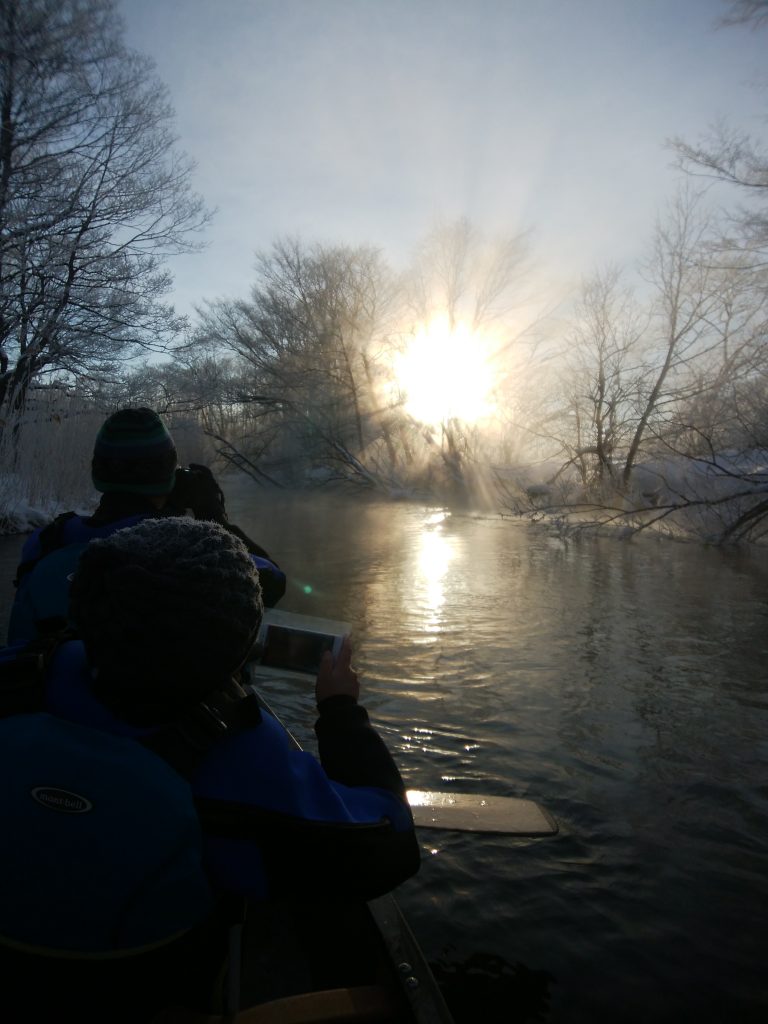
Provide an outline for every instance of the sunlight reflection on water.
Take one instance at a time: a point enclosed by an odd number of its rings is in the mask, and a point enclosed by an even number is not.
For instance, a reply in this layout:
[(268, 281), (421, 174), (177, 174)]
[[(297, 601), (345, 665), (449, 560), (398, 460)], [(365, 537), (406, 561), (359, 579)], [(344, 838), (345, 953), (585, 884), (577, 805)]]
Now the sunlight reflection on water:
[(416, 576), (414, 583), (414, 610), (420, 618), (417, 628), (425, 635), (420, 642), (436, 643), (441, 630), (441, 612), (446, 600), (445, 583), (451, 563), (458, 553), (460, 542), (458, 538), (444, 535), (442, 525), (450, 514), (443, 511), (426, 515), (422, 529), (414, 535)]

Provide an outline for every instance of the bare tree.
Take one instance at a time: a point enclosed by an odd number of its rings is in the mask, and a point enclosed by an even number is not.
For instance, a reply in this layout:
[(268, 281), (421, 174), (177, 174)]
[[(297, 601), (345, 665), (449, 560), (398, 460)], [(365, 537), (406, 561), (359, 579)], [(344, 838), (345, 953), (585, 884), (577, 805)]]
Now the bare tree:
[(657, 354), (653, 362), (647, 364), (638, 372), (635, 387), (633, 428), (624, 459), (621, 480), (624, 489), (628, 488), (634, 467), (648, 436), (660, 433), (669, 408), (677, 404), (695, 383), (695, 366), (715, 349), (722, 340), (711, 328), (720, 301), (719, 278), (702, 258), (709, 228), (708, 220), (700, 215), (699, 197), (684, 191), (670, 204), (667, 219), (657, 225), (651, 256), (647, 265), (648, 279), (655, 292), (651, 313), (652, 346)]
[[(731, 523), (743, 520), (753, 534), (761, 520), (752, 510), (763, 483), (751, 454), (766, 422), (764, 400), (768, 354), (763, 275), (747, 266), (746, 256), (716, 267), (711, 260), (712, 223), (699, 197), (685, 190), (670, 205), (666, 219), (658, 224), (645, 270), (644, 312), (628, 299), (615, 270), (586, 281), (568, 342), (565, 370), (560, 376), (558, 401), (549, 403), (550, 459), (560, 462), (541, 495), (550, 503), (574, 512), (589, 512), (600, 519), (630, 516), (639, 528), (672, 516), (693, 515), (710, 536), (725, 536)], [(571, 475), (581, 482), (577, 504), (567, 492), (556, 503), (552, 484)]]
[(241, 379), (236, 401), (261, 409), (263, 428), (273, 429), (278, 423), (284, 448), (291, 437), (304, 465), (312, 461), (337, 466), (370, 483), (375, 475), (365, 469), (366, 449), (379, 438), (393, 447), (386, 403), (379, 388), (381, 357), (387, 343), (387, 325), (395, 284), (378, 251), (368, 247), (306, 246), (297, 240), (282, 240), (256, 258), (257, 280), (247, 301), (209, 303), (202, 311), (192, 345), (212, 344), (237, 357)]
[[(764, 141), (730, 125), (726, 120), (720, 119), (713, 126), (708, 136), (694, 144), (679, 137), (671, 140), (670, 145), (676, 153), (682, 170), (731, 187), (740, 200), (739, 205), (731, 211), (730, 228), (713, 248), (722, 252), (737, 251), (753, 255), (752, 266), (768, 266), (768, 180), (768, 154)], [(754, 30), (768, 25), (768, 0), (728, 0), (729, 9), (720, 22), (724, 26), (748, 25)]]
[[(755, 454), (766, 444), (766, 382), (768, 378), (768, 320), (765, 308), (768, 289), (768, 154), (763, 141), (720, 120), (707, 137), (695, 145), (680, 138), (671, 141), (681, 167), (688, 175), (702, 177), (721, 186), (737, 201), (725, 211), (723, 229), (711, 238), (701, 260), (720, 277), (720, 302), (711, 325), (721, 338), (719, 358), (701, 378), (699, 391), (691, 390), (687, 400), (677, 405), (678, 431), (670, 433), (668, 441), (673, 450), (699, 463), (731, 484), (742, 486), (743, 507), (725, 497), (724, 506), (731, 520), (724, 519), (723, 538), (730, 539), (754, 538), (763, 531), (768, 512), (764, 502), (756, 504), (754, 486), (761, 487), (759, 472), (755, 471)], [(720, 25), (760, 28), (768, 24), (767, 0), (730, 0)]]
[(613, 491), (628, 492), (637, 461), (657, 449), (675, 408), (701, 385), (696, 373), (722, 341), (715, 324), (720, 294), (718, 273), (700, 261), (709, 224), (700, 209), (698, 197), (684, 192), (670, 206), (667, 218), (657, 225), (651, 254), (646, 264), (645, 311), (641, 310), (621, 284), (621, 274), (615, 269), (596, 274), (584, 283), (571, 328), (565, 337), (564, 371), (555, 378), (559, 394), (550, 418), (551, 438), (562, 461), (553, 479), (575, 469), (586, 494), (601, 500)]
[(202, 202), (190, 189), (191, 162), (176, 150), (172, 129), (173, 111), (150, 61), (124, 48), (114, 0), (3, 0), (0, 10), (0, 403), (21, 407), (31, 383), (43, 376), (92, 379), (114, 370), (118, 360), (143, 348), (158, 348), (179, 329), (180, 321), (162, 299), (170, 284), (164, 257), (195, 248), (194, 235), (208, 220)]
[(681, 167), (689, 174), (701, 176), (734, 187), (742, 197), (742, 202), (732, 211), (728, 220), (730, 228), (717, 240), (713, 240), (711, 262), (722, 263), (727, 253), (735, 252), (750, 255), (750, 268), (768, 267), (768, 211), (764, 204), (768, 203), (768, 154), (759, 141), (723, 122), (718, 122), (707, 139), (696, 145), (677, 138), (671, 143), (678, 155)]
[(530, 270), (530, 233), (525, 231), (492, 239), (485, 238), (465, 217), (454, 222), (438, 224), (417, 247), (414, 262), (407, 275), (407, 288), (410, 310), (417, 319), (427, 321), (436, 313), (447, 314), (451, 329), (462, 318), (473, 331), (505, 317), (517, 306), (521, 305), (524, 297), (522, 285)]
[(568, 456), (559, 473), (574, 465), (585, 489), (615, 488), (618, 484), (631, 435), (631, 410), (636, 394), (638, 369), (641, 362), (644, 333), (647, 324), (634, 303), (630, 292), (623, 287), (618, 268), (610, 268), (583, 282), (580, 300), (576, 307), (574, 325), (566, 340), (564, 370), (559, 379), (563, 403), (562, 414), (571, 427), (560, 435)]
[(710, 320), (710, 332), (718, 341), (710, 359), (697, 369), (687, 398), (678, 404), (670, 421), (670, 441), (680, 453), (693, 457), (718, 451), (754, 449), (768, 444), (768, 405), (764, 402), (768, 383), (768, 320), (766, 316), (762, 275), (756, 271), (747, 269), (734, 260), (730, 267), (721, 268), (715, 273), (718, 283), (719, 300)]
[(768, 0), (726, 0), (730, 9), (721, 19), (721, 24), (728, 26), (733, 26), (745, 24), (757, 29), (768, 22)]

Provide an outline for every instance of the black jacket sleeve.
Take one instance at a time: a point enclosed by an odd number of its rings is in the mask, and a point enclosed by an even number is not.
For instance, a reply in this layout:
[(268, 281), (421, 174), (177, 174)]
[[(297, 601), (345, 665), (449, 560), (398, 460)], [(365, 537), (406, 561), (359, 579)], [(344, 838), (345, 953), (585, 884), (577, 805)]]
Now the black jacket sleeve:
[(337, 695), (325, 699), (318, 705), (319, 717), (315, 725), (321, 763), (329, 778), (346, 785), (355, 786), (371, 786), (386, 789), (405, 799), (405, 786), (392, 756), (376, 730), (371, 726), (367, 712), (352, 696)]
[[(420, 850), (414, 829), (398, 829), (387, 819), (367, 824), (313, 821), (231, 803), (197, 800), (205, 832), (211, 835), (257, 840), (272, 893), (299, 899), (342, 901), (372, 899), (396, 887), (419, 870)], [(344, 785), (373, 787), (388, 790), (398, 797), (408, 811), (403, 780), (385, 744), (369, 722), (367, 712), (351, 697), (340, 695), (321, 701), (316, 729), (322, 766), (329, 778)]]
[[(271, 896), (299, 900), (342, 902), (373, 899), (390, 891), (418, 872), (420, 864), (420, 849), (414, 830), (398, 831), (386, 820), (368, 824), (317, 822), (221, 800), (197, 799), (196, 803), (204, 833), (208, 836), (238, 841), (256, 841)], [(238, 892), (236, 880), (230, 879), (227, 887), (232, 891)], [(242, 862), (242, 850), (237, 859)]]
[[(331, 901), (369, 900), (393, 889), (419, 870), (420, 848), (413, 827), (399, 830), (387, 819), (369, 823), (314, 821), (221, 800), (198, 800), (197, 805), (207, 835), (257, 841), (272, 893), (294, 898)], [(403, 780), (384, 742), (370, 724), (367, 713), (351, 696), (337, 695), (321, 702), (316, 727), (321, 762), (326, 775), (335, 782), (356, 787), (366, 786), (388, 790), (398, 797), (408, 811)]]

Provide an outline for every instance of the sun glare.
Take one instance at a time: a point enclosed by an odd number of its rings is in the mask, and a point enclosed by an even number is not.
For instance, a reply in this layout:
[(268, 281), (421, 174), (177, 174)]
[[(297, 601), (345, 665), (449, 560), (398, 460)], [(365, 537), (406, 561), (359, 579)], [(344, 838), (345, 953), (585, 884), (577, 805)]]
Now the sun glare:
[(488, 361), (489, 347), (487, 339), (460, 322), (451, 328), (447, 315), (435, 318), (417, 332), (404, 352), (397, 357), (394, 368), (398, 387), (404, 398), (404, 407), (414, 418), (425, 424), (436, 425), (453, 418), (472, 424), (492, 412), (493, 371)]

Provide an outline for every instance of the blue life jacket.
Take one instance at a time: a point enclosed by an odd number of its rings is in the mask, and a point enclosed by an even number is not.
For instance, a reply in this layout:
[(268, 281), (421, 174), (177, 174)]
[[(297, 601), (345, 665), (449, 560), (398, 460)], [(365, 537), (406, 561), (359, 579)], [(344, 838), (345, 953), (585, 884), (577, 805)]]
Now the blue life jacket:
[(67, 513), (59, 517), (46, 527), (36, 531), (27, 539), (22, 550), (22, 559), (17, 580), (17, 591), (11, 612), (8, 630), (8, 643), (13, 644), (55, 632), (67, 625), (70, 579), (76, 568), (81, 553), (92, 539), (108, 537), (119, 530), (135, 525), (146, 517), (148, 513), (140, 513), (97, 527), (89, 525), (83, 516)]
[(124, 956), (166, 944), (203, 921), (213, 908), (213, 898), (202, 863), (201, 831), (189, 783), (156, 754), (134, 741), (40, 712), (0, 719), (0, 797), (5, 833), (0, 849), (0, 942), (35, 953), (80, 956)]
[[(314, 878), (321, 877), (342, 899), (344, 891), (360, 891), (366, 900), (400, 883), (402, 877), (389, 884), (389, 869), (397, 871), (397, 837), (407, 842), (414, 830), (409, 805), (388, 790), (368, 785), (346, 785), (329, 778), (319, 761), (308, 751), (296, 750), (281, 723), (264, 710), (257, 725), (233, 730), (209, 747), (189, 777), (203, 828), (203, 861), (214, 891), (231, 893), (259, 901), (277, 894), (316, 894)], [(119, 736), (145, 742), (153, 738), (153, 730), (131, 725), (115, 715), (92, 691), (82, 644), (74, 640), (57, 648), (46, 675), (45, 706), (51, 714)], [(367, 891), (373, 877), (383, 878), (379, 891)], [(313, 863), (313, 872), (306, 872), (306, 863)]]
[[(8, 625), (8, 644), (29, 640), (56, 632), (68, 625), (69, 585), (81, 554), (91, 540), (108, 537), (118, 531), (137, 524), (153, 513), (141, 512), (94, 527), (85, 517), (70, 513), (63, 514), (46, 527), (36, 531), (25, 541), (17, 581), (17, 590)], [(285, 574), (267, 558), (251, 554), (251, 558), (259, 572), (265, 606), (273, 606), (284, 595), (286, 584)]]
[(169, 725), (147, 731), (120, 722), (90, 694), (91, 677), (82, 643), (57, 637), (0, 648), (0, 807), (7, 834), (0, 848), (0, 944), (36, 954), (83, 958), (126, 957), (167, 945), (207, 918), (215, 903), (204, 863), (201, 825), (190, 780), (211, 745), (259, 722), (262, 716), (255, 696), (233, 701), (222, 694), (208, 696), (206, 703), (189, 708)]
[[(149, 868), (164, 814), (182, 819), (172, 833), (190, 837), (189, 813), (192, 806), (202, 827), (201, 865), (213, 891), (259, 900), (286, 893), (317, 899), (317, 879), (336, 898), (371, 898), (393, 887), (418, 868), (418, 853), (408, 804), (394, 792), (374, 784), (343, 784), (330, 778), (313, 754), (296, 749), (280, 723), (266, 711), (238, 716), (240, 710), (258, 703), (254, 695), (234, 703), (235, 713), (227, 709), (225, 727), (210, 740), (211, 722), (220, 723), (223, 711), (202, 714), (203, 726), (187, 718), (158, 728), (137, 727), (118, 717), (97, 696), (81, 642), (38, 641), (0, 649), (0, 715), (14, 715), (0, 722), (0, 795), (4, 779), (20, 777), (20, 790), (8, 795), (21, 824), (5, 823), (9, 833), (25, 837), (18, 850), (6, 849), (0, 859), (0, 884), (9, 882), (28, 860), (36, 875), (19, 875), (29, 887), (38, 873), (45, 880), (37, 906), (56, 900), (55, 886), (63, 883), (69, 863), (100, 849), (107, 858), (116, 843), (119, 864), (126, 855)], [(131, 832), (136, 815), (128, 815), (129, 828), (120, 828), (121, 818), (91, 817), (91, 810), (74, 814), (36, 806), (30, 791), (40, 786), (49, 805), (70, 799), (103, 806), (103, 790), (88, 788), (91, 774), (102, 777), (118, 802), (143, 799), (158, 787), (158, 811), (144, 815), (150, 831)], [(87, 848), (75, 845), (73, 858), (62, 853), (62, 842), (77, 832), (50, 833), (47, 840), (26, 825), (30, 810), (49, 812), (38, 823), (54, 830), (70, 818), (108, 829)], [(158, 903), (159, 919), (154, 923), (147, 906), (140, 916), (147, 921), (147, 933), (136, 936), (127, 928), (114, 937), (121, 942), (152, 941), (173, 918), (173, 887), (167, 881), (171, 904)], [(82, 898), (98, 904), (101, 887), (120, 892), (119, 876), (74, 874)], [(62, 904), (61, 916), (53, 918), (46, 946), (58, 949), (71, 904)], [(185, 872), (188, 861), (179, 859), (181, 890), (186, 888), (190, 914), (204, 906)], [(23, 944), (31, 933), (0, 914), (0, 936)], [(168, 736), (193, 740), (193, 763), (181, 766)], [(34, 887), (8, 911), (11, 916), (38, 898)], [(120, 769), (130, 762), (140, 783), (134, 792), (128, 784), (131, 774)], [(106, 901), (104, 921), (122, 909), (119, 901)], [(111, 791), (106, 782), (113, 774), (111, 755), (114, 742), (117, 759)], [(147, 788), (143, 785), (151, 766), (159, 773)], [(33, 723), (16, 735), (16, 724), (26, 717)], [(43, 749), (51, 736), (54, 755), (50, 760)], [(184, 775), (178, 779), (156, 753)], [(99, 930), (89, 918), (90, 942)], [(49, 715), (29, 714), (42, 706)], [(75, 938), (85, 949), (85, 937), (76, 933)], [(31, 838), (32, 852), (25, 853), (28, 834)], [(50, 771), (40, 775), (40, 766), (50, 765)], [(82, 737), (98, 737), (91, 746)], [(169, 810), (160, 810), (167, 794)], [(135, 746), (135, 762), (127, 759)], [(134, 846), (147, 853), (130, 853)], [(210, 711), (202, 704), (195, 711)]]

